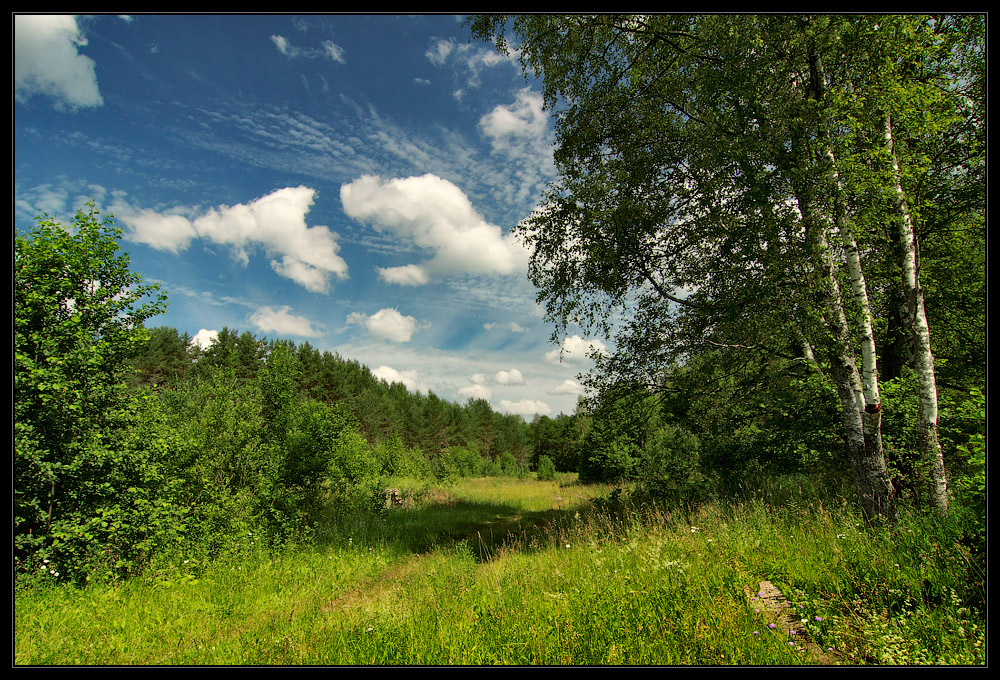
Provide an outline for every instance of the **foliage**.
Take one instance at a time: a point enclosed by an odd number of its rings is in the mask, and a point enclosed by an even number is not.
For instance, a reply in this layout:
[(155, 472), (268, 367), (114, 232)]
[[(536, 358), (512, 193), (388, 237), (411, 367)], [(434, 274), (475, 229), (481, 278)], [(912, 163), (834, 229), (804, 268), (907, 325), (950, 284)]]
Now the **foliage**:
[[(609, 339), (614, 347), (585, 379), (594, 392), (632, 386), (658, 393), (669, 391), (665, 375), (702, 357), (722, 356), (727, 367), (760, 366), (759, 384), (770, 383), (771, 396), (793, 396), (748, 412), (743, 431), (730, 431), (750, 454), (810, 463), (830, 449), (828, 398), (815, 409), (819, 431), (783, 445), (784, 420), (809, 421), (809, 407), (786, 377), (808, 363), (836, 388), (835, 428), (853, 473), (860, 503), (869, 518), (895, 515), (895, 494), (885, 469), (878, 414), (876, 327), (898, 369), (905, 354), (928, 358), (926, 333), (909, 345), (921, 286), (900, 275), (905, 249), (896, 227), (905, 211), (934, 261), (920, 264), (940, 307), (930, 318), (962, 321), (934, 331), (953, 356), (969, 359), (983, 348), (982, 274), (975, 248), (957, 248), (958, 243), (982, 243), (984, 184), (983, 20), (982, 16), (606, 15), (484, 15), (468, 20), (474, 36), (494, 43), (501, 53), (516, 52), (524, 70), (541, 78), (545, 100), (556, 122), (558, 179), (549, 187), (543, 206), (516, 228), (533, 250), (529, 271), (557, 339), (572, 326)], [(632, 475), (637, 445), (597, 424), (581, 462), (620, 477)], [(925, 361), (920, 368), (922, 457), (934, 462), (933, 368)], [(935, 480), (934, 503), (946, 507), (940, 495), (944, 471), (928, 463)], [(955, 375), (965, 380), (977, 372), (966, 363)], [(960, 285), (954, 298), (945, 291), (946, 280)], [(713, 442), (703, 442), (717, 464)], [(888, 144), (890, 129), (899, 143)]]
[[(101, 535), (114, 534), (113, 544), (122, 546), (127, 526), (141, 524), (141, 515), (157, 503), (156, 490), (161, 480), (156, 467), (147, 467), (147, 452), (123, 441), (122, 433), (133, 424), (135, 415), (123, 371), (145, 336), (142, 321), (163, 311), (165, 297), (129, 269), (129, 259), (118, 247), (120, 232), (110, 220), (102, 220), (92, 206), (78, 212), (71, 230), (48, 218), (40, 218), (29, 236), (15, 235), (14, 278), (14, 532), (15, 564), (18, 571), (37, 569), (43, 559), (66, 578), (80, 578), (97, 563), (130, 561), (101, 543)], [(128, 495), (137, 495), (135, 504), (124, 510)]]
[(555, 465), (550, 457), (543, 455), (538, 458), (536, 469), (536, 478), (540, 481), (554, 481), (556, 478), (556, 470)]
[[(634, 508), (610, 515), (570, 499), (606, 495), (608, 488), (574, 484), (561, 492), (572, 505), (552, 513), (552, 482), (468, 479), (447, 490), (435, 489), (412, 508), (369, 521), (360, 513), (346, 519), (326, 544), (289, 547), (279, 553), (251, 553), (201, 569), (184, 562), (125, 584), (95, 584), (88, 588), (19, 587), (15, 593), (13, 658), (16, 665), (72, 664), (443, 665), (816, 665), (822, 663), (853, 666), (895, 664), (982, 665), (988, 662), (984, 575), (967, 558), (954, 527), (939, 518), (904, 515), (896, 528), (875, 531), (859, 528), (860, 517), (843, 499), (828, 493), (809, 505), (713, 502), (694, 509)], [(756, 594), (765, 580), (777, 588), (789, 608), (776, 617)], [(545, 523), (524, 524), (504, 542), (486, 544), (490, 532), (528, 517), (545, 518)]]
[(700, 469), (699, 439), (679, 425), (664, 424), (656, 429), (647, 440), (643, 448), (640, 477), (643, 489), (653, 498), (670, 502), (698, 502), (705, 499), (710, 489), (710, 480)]

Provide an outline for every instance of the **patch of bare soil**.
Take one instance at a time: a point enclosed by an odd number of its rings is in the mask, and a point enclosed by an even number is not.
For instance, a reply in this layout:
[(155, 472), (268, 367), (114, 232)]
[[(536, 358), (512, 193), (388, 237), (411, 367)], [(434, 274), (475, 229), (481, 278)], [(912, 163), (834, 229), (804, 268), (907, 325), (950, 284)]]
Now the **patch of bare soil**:
[(751, 587), (746, 588), (747, 596), (755, 607), (760, 609), (768, 622), (775, 624), (777, 630), (782, 630), (790, 639), (794, 637), (796, 643), (809, 657), (813, 661), (825, 665), (833, 665), (838, 663), (839, 659), (836, 654), (824, 650), (807, 638), (800, 621), (785, 595), (769, 581), (761, 581), (755, 592)]

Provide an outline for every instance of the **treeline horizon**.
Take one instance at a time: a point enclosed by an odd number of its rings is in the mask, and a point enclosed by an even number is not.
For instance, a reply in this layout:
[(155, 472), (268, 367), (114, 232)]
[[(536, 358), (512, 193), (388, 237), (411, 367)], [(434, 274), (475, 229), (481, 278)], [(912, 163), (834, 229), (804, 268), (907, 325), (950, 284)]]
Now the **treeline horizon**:
[(157, 326), (148, 329), (149, 339), (133, 360), (134, 375), (132, 385), (166, 389), (186, 379), (206, 377), (211, 370), (230, 364), (240, 380), (251, 380), (266, 363), (268, 355), (280, 344), (293, 354), (300, 368), (298, 385), (303, 396), (331, 404), (343, 403), (355, 417), (363, 435), (373, 445), (397, 436), (406, 447), (437, 451), (456, 446), (469, 447), (488, 459), (509, 451), (519, 463), (532, 463), (531, 427), (533, 421), (570, 419), (573, 414), (560, 414), (554, 418), (539, 413), (529, 420), (520, 414), (499, 412), (484, 398), (470, 398), (464, 404), (440, 397), (429, 389), (426, 394), (409, 390), (402, 382), (392, 382), (376, 377), (367, 365), (329, 350), (319, 350), (307, 341), (300, 343), (287, 339), (266, 339), (248, 331), (223, 327), (214, 342), (206, 347), (199, 346), (188, 333), (169, 326)]

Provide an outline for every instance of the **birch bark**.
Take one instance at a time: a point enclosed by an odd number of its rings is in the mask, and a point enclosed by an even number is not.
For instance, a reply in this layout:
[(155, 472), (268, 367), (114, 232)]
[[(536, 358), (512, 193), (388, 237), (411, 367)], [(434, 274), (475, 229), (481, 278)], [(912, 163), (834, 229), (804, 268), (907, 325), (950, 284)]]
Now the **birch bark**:
[(891, 116), (887, 113), (884, 120), (884, 138), (889, 157), (892, 176), (892, 201), (898, 214), (897, 227), (904, 298), (904, 321), (910, 333), (911, 362), (917, 376), (919, 405), (918, 424), (918, 442), (922, 460), (930, 485), (930, 501), (938, 511), (946, 514), (948, 510), (947, 477), (938, 432), (938, 405), (933, 355), (931, 351), (929, 326), (926, 315), (923, 292), (920, 286), (917, 245), (913, 223), (903, 190), (898, 161), (894, 148)]

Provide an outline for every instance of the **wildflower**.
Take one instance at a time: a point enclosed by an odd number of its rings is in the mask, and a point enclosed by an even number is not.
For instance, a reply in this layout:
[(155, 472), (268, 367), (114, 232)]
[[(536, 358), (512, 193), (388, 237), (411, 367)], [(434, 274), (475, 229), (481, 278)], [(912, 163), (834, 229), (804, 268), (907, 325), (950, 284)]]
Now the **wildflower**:
[(755, 613), (759, 613), (760, 611), (760, 609), (759, 608), (755, 608)]
[(839, 539), (843, 539), (846, 538), (846, 534), (837, 534), (837, 538)]
[(752, 634), (754, 635), (758, 635), (759, 633), (760, 632), (755, 630)]
[(816, 616), (815, 619), (815, 621), (820, 622), (823, 620), (821, 616)]
[(571, 547), (569, 543), (565, 544), (566, 549)]
[(690, 533), (695, 533), (698, 531), (697, 527), (692, 526), (690, 530), (692, 532)]
[(769, 626), (770, 629), (774, 629), (776, 628), (776, 624), (774, 623), (770, 623)]

